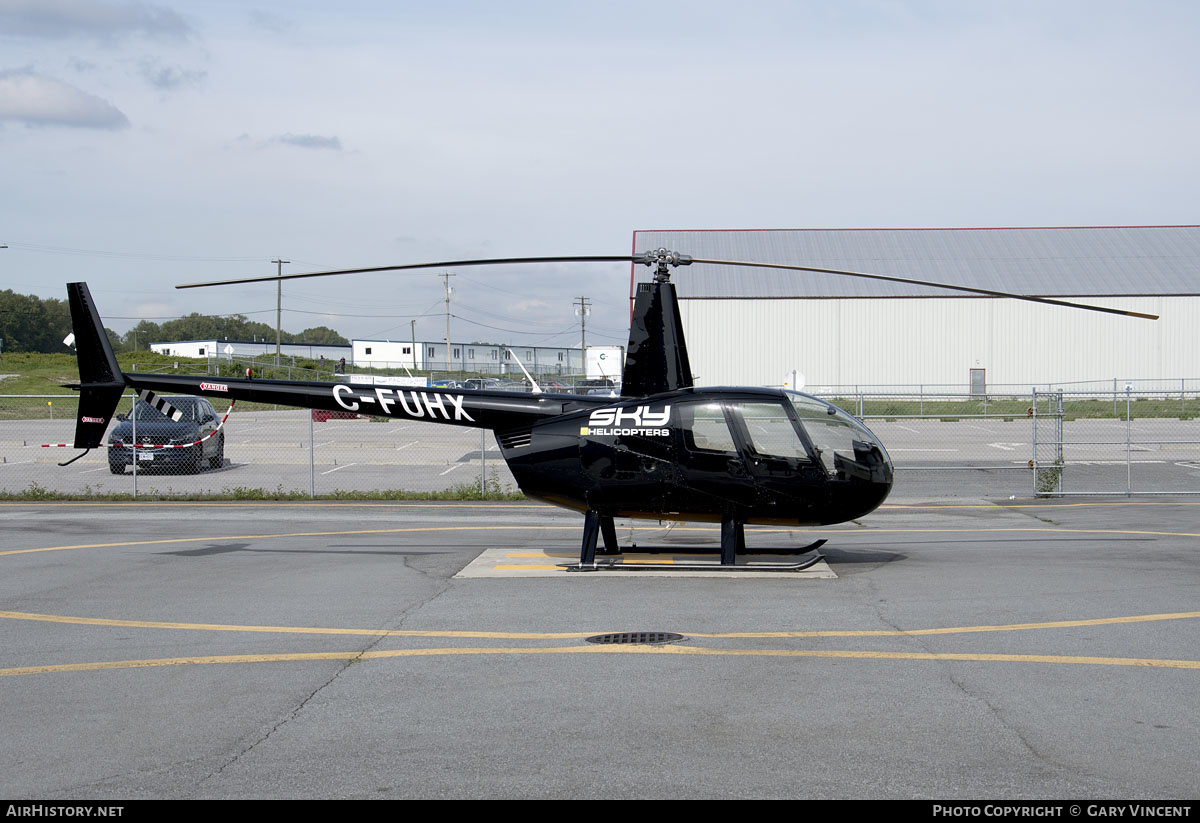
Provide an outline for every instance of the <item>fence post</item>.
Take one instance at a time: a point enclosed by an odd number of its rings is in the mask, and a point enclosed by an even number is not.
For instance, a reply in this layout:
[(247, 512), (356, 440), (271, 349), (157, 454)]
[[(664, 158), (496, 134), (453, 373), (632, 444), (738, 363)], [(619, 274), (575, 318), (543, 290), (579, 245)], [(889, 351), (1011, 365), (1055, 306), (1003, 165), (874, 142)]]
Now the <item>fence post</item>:
[(308, 414), (310, 426), (310, 499), (315, 499), (315, 441), (314, 426), (312, 410), (309, 410)]
[(133, 481), (133, 488), (132, 495), (135, 499), (138, 493), (137, 478), (138, 453), (136, 448), (137, 442), (136, 436), (137, 432), (137, 416), (136, 412), (137, 406), (137, 398), (135, 394), (131, 403), (131, 458)]
[(1038, 428), (1037, 423), (1038, 393), (1036, 387), (1032, 387), (1031, 391), (1032, 395), (1031, 409), (1032, 431), (1032, 464), (1033, 472), (1032, 492), (1035, 499), (1038, 495)]
[(1063, 392), (1060, 387), (1057, 393), (1057, 415), (1055, 423), (1056, 446), (1055, 453), (1056, 466), (1059, 470), (1057, 474), (1057, 490), (1060, 494), (1063, 490), (1065, 471), (1065, 457), (1063, 452), (1064, 434), (1064, 417)]
[(1131, 383), (1126, 383), (1126, 417), (1127, 441), (1126, 445), (1127, 463), (1127, 496), (1131, 495), (1132, 454), (1131, 449)]
[(480, 483), (481, 497), (486, 495), (486, 462), (485, 439), (486, 429), (480, 428), (481, 442), (481, 468)]

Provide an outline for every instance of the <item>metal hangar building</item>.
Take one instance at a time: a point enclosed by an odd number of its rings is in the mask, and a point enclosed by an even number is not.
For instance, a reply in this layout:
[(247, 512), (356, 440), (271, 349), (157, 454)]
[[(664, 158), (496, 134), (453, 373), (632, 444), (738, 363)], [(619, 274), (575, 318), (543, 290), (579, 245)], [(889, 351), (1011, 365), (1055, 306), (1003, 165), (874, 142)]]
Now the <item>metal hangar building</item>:
[[(801, 265), (912, 278), (1034, 296), (1053, 297), (1161, 315), (1161, 320), (1150, 321), (1002, 298), (966, 295), (927, 287), (815, 273), (709, 265), (676, 268), (673, 272), (697, 385), (782, 385), (794, 369), (804, 375), (809, 390), (931, 386), (963, 391), (982, 378), (989, 387), (1025, 388), (1074, 382), (1145, 379), (1176, 380), (1200, 377), (1200, 225), (1152, 226), (924, 229), (688, 230), (634, 232), (634, 253), (663, 247), (698, 258)], [(633, 266), (630, 293), (653, 273), (648, 267)]]

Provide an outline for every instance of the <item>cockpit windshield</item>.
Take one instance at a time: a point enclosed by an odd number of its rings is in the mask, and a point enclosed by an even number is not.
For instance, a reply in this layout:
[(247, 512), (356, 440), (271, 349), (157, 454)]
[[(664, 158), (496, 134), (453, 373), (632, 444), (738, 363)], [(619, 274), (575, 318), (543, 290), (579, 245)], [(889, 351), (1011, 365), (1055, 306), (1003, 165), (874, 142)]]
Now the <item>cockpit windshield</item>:
[(808, 395), (786, 390), (785, 394), (791, 403), (801, 424), (806, 431), (825, 469), (831, 474), (839, 474), (842, 466), (861, 462), (861, 452), (874, 446), (878, 448), (880, 457), (886, 461), (886, 453), (880, 441), (860, 422), (831, 404)]

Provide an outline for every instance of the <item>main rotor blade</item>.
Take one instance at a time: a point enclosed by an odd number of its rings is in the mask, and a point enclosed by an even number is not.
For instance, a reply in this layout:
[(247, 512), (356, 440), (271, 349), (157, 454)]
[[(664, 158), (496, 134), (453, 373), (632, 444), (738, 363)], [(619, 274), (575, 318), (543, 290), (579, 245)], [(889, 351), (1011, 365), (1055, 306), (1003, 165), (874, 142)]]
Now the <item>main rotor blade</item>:
[(1077, 303), (1045, 297), (1041, 297), (934, 282), (916, 279), (815, 267), (793, 265), (693, 258), (692, 262), (696, 264), (708, 264), (811, 272), (924, 286), (996, 297), (1001, 297), (1112, 314), (1143, 319), (1158, 320), (1159, 316), (1145, 313)]
[(519, 264), (538, 264), (562, 262), (573, 263), (598, 262), (632, 262), (634, 257), (627, 255), (621, 256), (528, 257), (466, 260), (363, 268), (264, 276), (229, 280), (182, 284), (174, 288), (181, 289), (299, 279), (341, 275), (395, 271), (492, 265)]

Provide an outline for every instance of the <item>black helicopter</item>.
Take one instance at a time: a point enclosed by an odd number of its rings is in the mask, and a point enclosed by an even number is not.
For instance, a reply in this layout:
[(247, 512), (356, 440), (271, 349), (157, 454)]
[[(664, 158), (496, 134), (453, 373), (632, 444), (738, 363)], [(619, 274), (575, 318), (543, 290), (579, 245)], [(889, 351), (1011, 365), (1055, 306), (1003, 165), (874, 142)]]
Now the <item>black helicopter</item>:
[(527, 496), (585, 514), (579, 568), (595, 568), (598, 545), (602, 555), (620, 555), (614, 517), (721, 522), (721, 566), (734, 567), (737, 554), (745, 552), (744, 524), (822, 526), (859, 518), (882, 504), (892, 488), (894, 468), (882, 443), (863, 423), (823, 400), (797, 392), (764, 388), (695, 388), (670, 268), (696, 263), (806, 271), (896, 281), (1152, 319), (1151, 315), (1057, 300), (886, 276), (791, 265), (695, 259), (664, 249), (623, 257), (516, 258), (446, 262), (307, 273), (185, 285), (180, 288), (395, 270), (557, 262), (628, 262), (656, 267), (653, 280), (637, 284), (620, 398), (462, 389), (369, 387), (344, 383), (194, 377), (120, 372), (86, 283), (67, 284), (81, 381), (75, 448), (98, 448), (124, 390), (130, 387), (149, 399), (155, 391), (261, 402), (491, 429), (519, 487)]

